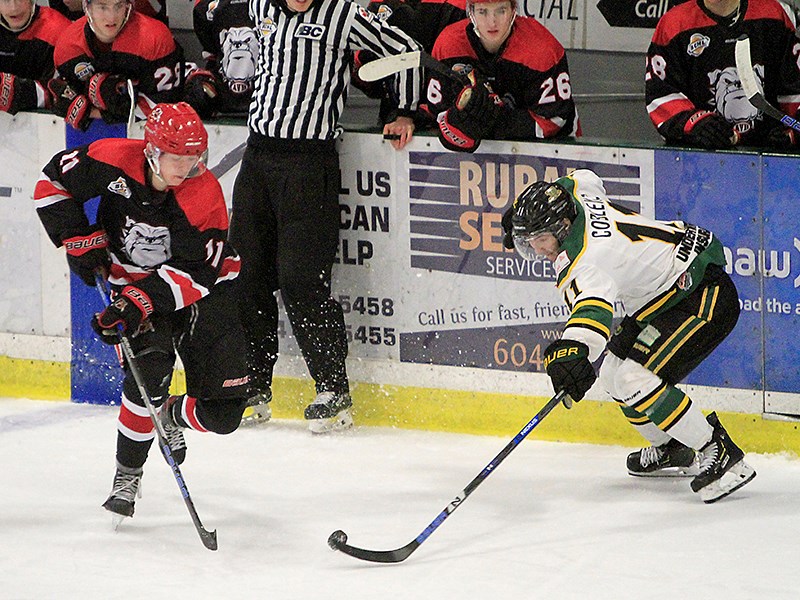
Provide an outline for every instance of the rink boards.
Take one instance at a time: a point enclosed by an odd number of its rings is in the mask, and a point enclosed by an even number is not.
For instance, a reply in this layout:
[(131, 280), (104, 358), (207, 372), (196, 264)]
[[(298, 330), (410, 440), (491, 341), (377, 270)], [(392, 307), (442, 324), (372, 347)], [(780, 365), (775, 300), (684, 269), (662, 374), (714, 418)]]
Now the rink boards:
[[(713, 153), (581, 144), (483, 143), (475, 154), (446, 153), (435, 138), (418, 136), (405, 152), (396, 152), (376, 134), (346, 133), (340, 145), (342, 167), (340, 245), (332, 289), (344, 309), (350, 343), (349, 368), (361, 423), (494, 433), (506, 432), (551, 392), (541, 364), (542, 351), (563, 326), (566, 314), (553, 284), (552, 267), (545, 261), (528, 263), (502, 248), (500, 217), (517, 192), (536, 179), (553, 179), (577, 168), (592, 168), (605, 179), (610, 197), (659, 219), (684, 219), (715, 230), (725, 245), (731, 274), (742, 296), (744, 309), (737, 329), (689, 379), (689, 391), (704, 408), (740, 414), (751, 431), (762, 412), (800, 414), (800, 383), (795, 336), (800, 315), (800, 248), (796, 194), (800, 177), (796, 158), (743, 153)], [(94, 340), (86, 324), (96, 301), (96, 293), (69, 278), (62, 252), (50, 246), (32, 208), (31, 193), (41, 167), (63, 144), (63, 124), (45, 115), (3, 116), (10, 129), (0, 142), (0, 161), (13, 167), (0, 176), (0, 283), (4, 292), (0, 310), (0, 395), (72, 398), (77, 401), (102, 402), (117, 399), (118, 371), (113, 353)], [(615, 407), (596, 388), (581, 406), (551, 432), (554, 438), (635, 444)], [(276, 416), (296, 416), (313, 391), (283, 311), (281, 315), (281, 356), (275, 406)], [(243, 126), (210, 126), (210, 166), (220, 179), (229, 201), (247, 135)], [(766, 422), (763, 427), (794, 427)]]

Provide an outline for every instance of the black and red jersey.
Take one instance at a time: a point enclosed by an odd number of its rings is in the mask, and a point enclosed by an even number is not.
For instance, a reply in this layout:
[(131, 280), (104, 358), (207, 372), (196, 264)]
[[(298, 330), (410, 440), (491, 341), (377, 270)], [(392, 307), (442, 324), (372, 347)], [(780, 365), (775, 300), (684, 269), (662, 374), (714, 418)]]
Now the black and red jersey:
[(217, 82), (217, 90), (219, 94), (218, 111), (225, 113), (246, 113), (253, 93), (259, 45), (258, 38), (248, 11), (248, 2), (244, 0), (196, 0), (193, 11), (193, 24), (195, 33), (200, 42), (207, 60), (205, 68), (213, 74)]
[[(132, 284), (141, 289), (152, 299), (155, 312), (171, 312), (189, 305), (209, 294), (215, 284), (236, 278), (240, 270), (239, 256), (227, 241), (228, 214), (221, 187), (210, 170), (186, 180), (179, 186), (160, 193), (145, 183), (148, 176), (143, 140), (109, 138), (56, 154), (44, 168), (34, 192), (35, 207), (49, 237), (57, 247), (67, 238), (85, 234), (98, 227), (106, 231), (112, 264), (109, 280), (114, 287)], [(96, 227), (89, 223), (82, 206), (88, 199), (100, 196)]]
[(128, 21), (110, 46), (100, 43), (92, 31), (85, 16), (70, 25), (56, 43), (54, 59), (59, 76), (63, 78), (79, 93), (86, 93), (89, 80), (94, 73), (109, 73), (123, 76), (133, 81), (137, 96), (138, 116), (145, 118), (157, 102), (176, 102), (181, 99), (184, 76), (183, 52), (164, 23), (136, 12), (132, 11)]
[(34, 6), (34, 14), (30, 25), (21, 32), (12, 32), (0, 26), (0, 72), (16, 75), (14, 87), (14, 112), (46, 107), (46, 82), (52, 77), (54, 70), (54, 47), (59, 36), (71, 23), (56, 10), (46, 7)]
[[(469, 19), (463, 20), (446, 28), (437, 39), (432, 55), (438, 60), (462, 72), (475, 71), (479, 77), (489, 82), (494, 92), (503, 100), (504, 108), (494, 127), (485, 137), (492, 139), (530, 140), (581, 135), (580, 125), (572, 94), (567, 58), (564, 48), (552, 34), (533, 17), (516, 16), (510, 35), (495, 55), (489, 53), (479, 40)], [(457, 81), (437, 73), (429, 73), (424, 94), (428, 111), (435, 115), (452, 107), (461, 88)]]
[(466, 0), (371, 0), (366, 9), (376, 14), (377, 18), (382, 21), (399, 28), (420, 44), (426, 52), (430, 53), (439, 34), (449, 25), (466, 18), (465, 4)]
[(794, 27), (782, 6), (775, 0), (741, 0), (739, 13), (723, 18), (712, 14), (702, 4), (702, 0), (692, 0), (668, 10), (659, 21), (648, 50), (645, 80), (647, 110), (652, 122), (667, 141), (678, 142), (684, 140), (683, 128), (689, 116), (699, 109), (716, 111), (732, 123), (744, 144), (757, 145), (775, 125), (749, 103), (742, 89), (735, 61), (735, 40), (745, 33), (749, 37), (753, 67), (766, 99), (791, 116), (795, 116), (800, 105), (800, 71), (798, 64), (800, 45), (794, 34)]

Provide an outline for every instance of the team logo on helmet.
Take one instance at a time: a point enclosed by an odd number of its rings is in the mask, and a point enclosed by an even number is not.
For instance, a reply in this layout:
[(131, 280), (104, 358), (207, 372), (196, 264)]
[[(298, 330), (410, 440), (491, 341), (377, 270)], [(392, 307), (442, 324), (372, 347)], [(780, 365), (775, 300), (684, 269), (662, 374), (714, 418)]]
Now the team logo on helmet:
[(91, 63), (87, 62), (80, 62), (75, 65), (74, 69), (74, 73), (77, 78), (81, 81), (86, 81), (93, 75), (95, 71), (94, 67)]
[(126, 198), (131, 198), (131, 192), (126, 180), (121, 176), (119, 178), (109, 184), (107, 189), (112, 192), (120, 195)]
[(259, 24), (258, 30), (262, 37), (268, 37), (276, 31), (277, 27), (276, 23), (269, 17), (265, 17)]
[(694, 33), (690, 38), (687, 48), (687, 52), (690, 56), (699, 57), (710, 44), (710, 38), (699, 33)]

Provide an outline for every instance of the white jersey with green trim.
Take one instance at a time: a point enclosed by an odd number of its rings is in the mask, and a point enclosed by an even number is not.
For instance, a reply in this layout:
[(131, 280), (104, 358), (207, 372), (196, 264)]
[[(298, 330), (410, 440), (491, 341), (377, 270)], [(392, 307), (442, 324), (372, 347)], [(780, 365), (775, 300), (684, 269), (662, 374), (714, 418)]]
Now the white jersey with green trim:
[(619, 301), (623, 303), (625, 313), (645, 322), (660, 310), (683, 297), (698, 284), (708, 262), (719, 262), (722, 246), (716, 241), (718, 250), (710, 260), (700, 261), (702, 269), (696, 273), (690, 267), (698, 256), (706, 251), (715, 241), (712, 233), (704, 229), (678, 221), (666, 222), (648, 218), (609, 201), (601, 179), (591, 170), (578, 170), (556, 181), (569, 191), (576, 203), (578, 214), (563, 243), (554, 264), (558, 288), (572, 311), (562, 337), (587, 343), (592, 361), (598, 358), (610, 337), (614, 306)]

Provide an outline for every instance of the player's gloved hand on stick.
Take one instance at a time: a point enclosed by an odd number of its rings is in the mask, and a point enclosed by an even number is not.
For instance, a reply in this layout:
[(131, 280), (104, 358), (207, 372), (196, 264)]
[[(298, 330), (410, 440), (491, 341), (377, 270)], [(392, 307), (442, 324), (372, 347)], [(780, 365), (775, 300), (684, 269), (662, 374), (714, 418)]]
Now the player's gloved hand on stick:
[(492, 90), (487, 82), (476, 79), (472, 71), (469, 79), (475, 82), (463, 88), (456, 99), (455, 107), (462, 112), (464, 117), (469, 119), (482, 127), (484, 133), (488, 133), (494, 125), (501, 112), (503, 105), (502, 101)]
[(86, 131), (91, 123), (91, 111), (92, 105), (86, 95), (76, 93), (64, 79), (55, 78), (48, 81), (48, 90), (51, 96), (51, 104), (53, 113), (63, 118), (70, 125), (77, 130)]
[(698, 146), (708, 149), (718, 149), (729, 148), (736, 144), (739, 136), (734, 132), (732, 125), (724, 117), (713, 111), (699, 110), (689, 116), (683, 128), (684, 133), (688, 141)]
[[(550, 344), (546, 349), (544, 355), (544, 366), (556, 392), (565, 391), (576, 402), (580, 401), (595, 382), (596, 376), (594, 369), (588, 358), (590, 350), (586, 344), (573, 340), (561, 339)], [(565, 403), (565, 407), (569, 408), (569, 404)]]
[(184, 100), (191, 105), (202, 119), (211, 118), (215, 113), (217, 109), (218, 99), (218, 93), (216, 81), (212, 72), (204, 69), (195, 69), (188, 77), (185, 86), (185, 91)]
[(102, 342), (113, 345), (119, 343), (119, 332), (118, 325), (124, 334), (134, 335), (138, 330), (142, 322), (153, 313), (153, 305), (148, 295), (140, 289), (133, 286), (126, 286), (104, 311), (94, 316), (90, 324)]
[(131, 107), (131, 99), (128, 92), (127, 79), (119, 75), (106, 73), (96, 73), (89, 79), (88, 96), (92, 104), (100, 110), (104, 121), (110, 123), (127, 122)]
[(99, 270), (104, 274), (108, 272), (111, 262), (107, 250), (108, 244), (106, 232), (101, 229), (96, 229), (85, 234), (71, 235), (61, 241), (65, 248), (69, 267), (85, 284), (93, 287), (95, 283), (95, 272)]
[(768, 132), (765, 139), (765, 144), (771, 148), (782, 149), (790, 149), (797, 145), (798, 137), (798, 132), (790, 128), (779, 125)]

